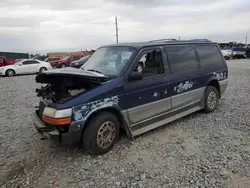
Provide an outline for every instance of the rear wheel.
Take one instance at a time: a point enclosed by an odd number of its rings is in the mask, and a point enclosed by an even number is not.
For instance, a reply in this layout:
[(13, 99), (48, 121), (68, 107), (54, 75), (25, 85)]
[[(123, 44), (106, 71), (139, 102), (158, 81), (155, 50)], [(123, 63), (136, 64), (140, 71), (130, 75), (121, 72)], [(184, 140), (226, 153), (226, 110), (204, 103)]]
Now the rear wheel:
[(46, 71), (48, 69), (44, 67), (41, 67), (39, 71), (40, 73)]
[(6, 71), (6, 75), (10, 77), (14, 76), (15, 75), (15, 71), (11, 69), (9, 69)]
[(204, 100), (205, 98), (205, 103), (204, 112), (209, 113), (209, 112), (213, 112), (216, 108), (218, 103), (219, 95), (218, 90), (213, 86), (207, 86), (205, 93)]
[(88, 152), (98, 155), (104, 154), (110, 151), (113, 147), (119, 135), (119, 123), (116, 117), (116, 116), (111, 113), (107, 112), (101, 112), (91, 119), (83, 133), (82, 140), (83, 149)]

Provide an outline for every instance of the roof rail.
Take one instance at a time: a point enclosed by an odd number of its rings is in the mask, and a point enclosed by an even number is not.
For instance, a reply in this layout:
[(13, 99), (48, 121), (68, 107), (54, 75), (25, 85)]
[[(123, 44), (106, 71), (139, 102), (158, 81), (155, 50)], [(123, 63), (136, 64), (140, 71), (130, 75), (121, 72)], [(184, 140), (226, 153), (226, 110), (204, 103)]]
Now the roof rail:
[(170, 41), (177, 41), (177, 39), (171, 38), (167, 39), (161, 39), (149, 41), (150, 42), (162, 42), (167, 41), (165, 42)]
[(206, 39), (192, 39), (189, 41), (194, 41), (207, 42), (212, 42), (210, 40)]

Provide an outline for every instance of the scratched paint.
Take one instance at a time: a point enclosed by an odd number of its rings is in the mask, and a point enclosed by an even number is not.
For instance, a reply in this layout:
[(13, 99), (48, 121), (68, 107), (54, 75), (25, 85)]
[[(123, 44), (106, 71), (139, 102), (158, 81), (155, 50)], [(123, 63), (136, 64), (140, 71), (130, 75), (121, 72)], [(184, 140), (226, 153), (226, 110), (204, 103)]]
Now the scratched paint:
[(176, 91), (178, 93), (185, 91), (193, 87), (194, 83), (195, 82), (189, 81), (187, 81), (184, 83), (181, 82), (178, 86), (174, 87), (174, 91)]
[(158, 97), (159, 94), (156, 92), (154, 92), (153, 97)]
[(92, 102), (91, 102), (81, 105), (74, 107), (73, 108), (73, 117), (75, 121), (82, 121), (86, 119), (91, 113), (99, 109), (106, 107), (118, 106), (119, 104), (119, 97), (117, 96), (112, 96), (114, 97), (106, 98)]

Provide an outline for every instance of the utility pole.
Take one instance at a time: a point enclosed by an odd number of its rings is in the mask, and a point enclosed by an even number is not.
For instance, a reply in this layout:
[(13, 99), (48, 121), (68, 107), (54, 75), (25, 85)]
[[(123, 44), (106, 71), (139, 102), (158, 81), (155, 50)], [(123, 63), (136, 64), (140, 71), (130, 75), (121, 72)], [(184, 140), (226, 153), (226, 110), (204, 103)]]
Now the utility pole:
[(180, 38), (179, 36), (179, 40), (180, 42)]
[(116, 29), (116, 43), (118, 43), (118, 26), (117, 17), (115, 17), (115, 21)]
[(246, 45), (248, 45), (248, 34), (246, 34), (246, 39), (245, 37), (246, 41)]

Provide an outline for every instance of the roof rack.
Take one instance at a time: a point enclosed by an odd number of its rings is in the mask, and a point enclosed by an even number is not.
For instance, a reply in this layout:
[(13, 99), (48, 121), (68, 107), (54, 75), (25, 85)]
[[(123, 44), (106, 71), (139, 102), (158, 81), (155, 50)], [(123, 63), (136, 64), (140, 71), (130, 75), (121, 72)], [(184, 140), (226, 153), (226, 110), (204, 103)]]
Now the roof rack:
[(207, 42), (212, 42), (210, 40), (206, 39), (192, 39), (188, 41), (194, 41)]
[(171, 38), (169, 39), (161, 39), (149, 41), (150, 42), (162, 42), (167, 41), (165, 42), (172, 41), (177, 41), (177, 39)]

